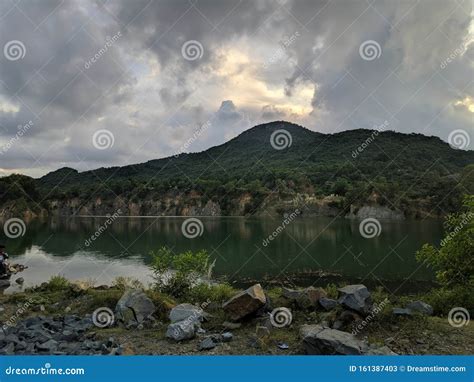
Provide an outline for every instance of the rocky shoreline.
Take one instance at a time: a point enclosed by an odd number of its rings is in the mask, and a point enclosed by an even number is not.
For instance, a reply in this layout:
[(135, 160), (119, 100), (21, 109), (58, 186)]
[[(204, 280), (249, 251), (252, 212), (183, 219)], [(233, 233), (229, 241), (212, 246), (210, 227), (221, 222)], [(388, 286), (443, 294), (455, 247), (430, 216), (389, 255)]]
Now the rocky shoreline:
[(73, 284), (54, 289), (46, 283), (39, 287), (9, 296), (0, 296), (1, 329), (0, 334), (0, 355), (23, 354), (91, 354), (114, 355), (141, 354), (296, 354), (323, 355), (468, 354), (474, 343), (473, 328), (452, 328), (445, 318), (433, 316), (433, 307), (422, 301), (414, 300), (399, 306), (378, 292), (371, 293), (364, 285), (347, 285), (335, 291), (312, 287), (301, 289), (278, 288), (266, 291), (258, 283), (243, 291), (235, 291), (231, 297), (222, 302), (212, 298), (199, 302), (176, 301), (160, 293), (148, 290), (102, 286), (88, 288)]

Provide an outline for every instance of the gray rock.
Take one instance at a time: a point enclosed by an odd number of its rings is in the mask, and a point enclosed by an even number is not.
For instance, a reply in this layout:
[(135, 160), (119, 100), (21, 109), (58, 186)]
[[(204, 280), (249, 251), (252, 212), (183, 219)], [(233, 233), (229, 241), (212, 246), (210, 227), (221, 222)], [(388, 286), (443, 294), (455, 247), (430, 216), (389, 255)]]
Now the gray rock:
[(58, 342), (54, 340), (51, 339), (41, 344), (36, 344), (36, 347), (39, 351), (52, 352), (56, 351), (58, 346)]
[(433, 314), (433, 310), (432, 306), (422, 301), (417, 300), (419, 301), (414, 301), (407, 305), (406, 308), (412, 310), (410, 311), (430, 316)]
[(233, 334), (230, 332), (226, 332), (221, 335), (221, 341), (224, 342), (228, 342), (232, 341), (233, 337)]
[(197, 328), (196, 322), (192, 321), (186, 321), (186, 320), (170, 324), (167, 329), (166, 336), (168, 338), (178, 341), (186, 340), (194, 338), (196, 334)]
[(354, 310), (362, 314), (366, 315), (370, 313), (372, 306), (372, 301), (370, 293), (367, 288), (367, 287), (361, 284), (356, 285), (349, 285), (339, 289), (340, 296), (337, 302), (346, 308)]
[(172, 323), (178, 322), (179, 321), (188, 320), (200, 322), (204, 319), (204, 313), (202, 309), (194, 305), (186, 303), (176, 305), (170, 312), (169, 317)]
[(376, 347), (370, 346), (368, 351), (364, 354), (367, 355), (398, 355), (397, 353), (393, 352), (390, 348), (386, 346)]
[(412, 316), (412, 312), (410, 309), (404, 308), (394, 308), (392, 309), (392, 313), (393, 315), (402, 316)]
[(322, 325), (303, 325), (300, 330), (300, 334), (303, 340), (303, 346), (307, 354), (320, 355), (361, 355), (366, 351), (368, 347), (366, 342), (358, 339), (353, 335), (349, 333), (321, 326)]
[(227, 301), (222, 306), (224, 310), (230, 317), (234, 321), (241, 319), (253, 313), (254, 313), (266, 304), (266, 297), (263, 289), (260, 284), (256, 284), (244, 291), (238, 294)]
[(125, 291), (125, 292), (117, 303), (115, 310), (117, 315), (117, 318), (125, 321), (124, 317), (128, 311), (132, 311), (134, 319), (137, 324), (141, 324), (147, 319), (155, 312), (156, 308), (153, 302), (146, 295), (142, 290), (132, 290), (134, 289)]
[(15, 347), (13, 343), (11, 342), (7, 344), (7, 345), (0, 349), (0, 355), (13, 355), (14, 353)]
[(200, 351), (205, 350), (209, 350), (215, 348), (217, 345), (214, 341), (212, 337), (207, 337), (201, 341), (199, 345), (199, 349)]
[(7, 288), (10, 286), (10, 282), (9, 280), (1, 279), (0, 280), (0, 289)]
[(24, 278), (22, 277), (20, 277), (16, 279), (15, 282), (20, 285), (22, 285), (24, 282)]
[(236, 323), (225, 321), (222, 325), (225, 329), (234, 330), (238, 329), (243, 325), (240, 323)]
[(319, 304), (326, 310), (331, 310), (337, 307), (338, 306), (338, 302), (336, 300), (327, 298), (325, 297), (323, 297), (319, 299)]

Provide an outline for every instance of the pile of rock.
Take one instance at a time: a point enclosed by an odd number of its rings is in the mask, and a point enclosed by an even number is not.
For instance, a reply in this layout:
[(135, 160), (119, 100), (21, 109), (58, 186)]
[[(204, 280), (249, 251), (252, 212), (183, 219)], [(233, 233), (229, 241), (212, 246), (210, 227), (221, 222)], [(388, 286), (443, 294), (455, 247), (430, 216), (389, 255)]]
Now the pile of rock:
[(73, 315), (64, 315), (66, 316), (55, 318), (51, 318), (40, 316), (31, 317), (19, 322), (14, 326), (4, 326), (0, 333), (0, 355), (25, 354), (51, 354), (55, 355), (70, 354), (74, 355), (101, 354), (121, 354), (121, 347), (111, 338), (106, 341), (93, 341), (94, 334), (85, 335), (86, 331), (93, 327), (93, 323), (90, 316), (81, 317)]

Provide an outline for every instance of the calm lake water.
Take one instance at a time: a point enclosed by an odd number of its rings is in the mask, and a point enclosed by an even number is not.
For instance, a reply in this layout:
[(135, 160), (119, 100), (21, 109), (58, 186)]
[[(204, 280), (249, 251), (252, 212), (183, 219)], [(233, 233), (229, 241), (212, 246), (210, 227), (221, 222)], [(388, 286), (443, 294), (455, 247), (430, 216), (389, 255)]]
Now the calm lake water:
[[(20, 274), (25, 280), (24, 287), (38, 284), (49, 279), (53, 275), (61, 274), (72, 280), (90, 279), (99, 284), (110, 284), (116, 276), (127, 276), (137, 278), (146, 283), (151, 282), (151, 273), (148, 267), (150, 260), (149, 252), (168, 245), (176, 252), (180, 251), (206, 249), (216, 261), (214, 275), (242, 284), (256, 280), (261, 281), (274, 279), (312, 284), (316, 284), (339, 279), (359, 281), (369, 284), (380, 284), (393, 289), (404, 288), (413, 289), (416, 284), (428, 285), (433, 278), (433, 273), (415, 261), (415, 252), (424, 242), (439, 244), (442, 237), (442, 223), (436, 220), (414, 221), (380, 221), (382, 230), (379, 236), (372, 238), (364, 238), (359, 231), (359, 221), (318, 217), (312, 218), (299, 217), (291, 222), (266, 247), (262, 242), (282, 224), (282, 219), (258, 218), (199, 218), (203, 225), (202, 235), (192, 239), (183, 236), (182, 225), (186, 218), (176, 217), (117, 218), (89, 246), (85, 245), (86, 240), (102, 227), (108, 218), (80, 218), (76, 217), (32, 222), (27, 225), (25, 236), (14, 239), (1, 239), (6, 242), (12, 262), (26, 264), (29, 268)], [(9, 287), (10, 292), (20, 287)]]

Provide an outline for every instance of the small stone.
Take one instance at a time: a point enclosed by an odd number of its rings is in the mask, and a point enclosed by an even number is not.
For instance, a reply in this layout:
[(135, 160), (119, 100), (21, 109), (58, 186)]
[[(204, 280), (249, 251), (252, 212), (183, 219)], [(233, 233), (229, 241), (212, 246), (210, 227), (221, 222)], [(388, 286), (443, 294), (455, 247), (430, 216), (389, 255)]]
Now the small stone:
[(46, 310), (44, 306), (45, 305), (40, 305), (39, 308), (40, 311), (43, 312)]
[(221, 341), (224, 342), (228, 342), (232, 341), (233, 337), (233, 334), (230, 332), (226, 332), (221, 335)]
[(319, 304), (326, 310), (331, 310), (337, 307), (338, 303), (336, 300), (327, 298), (325, 297), (323, 297), (319, 299)]
[(36, 344), (36, 348), (40, 351), (43, 351), (52, 352), (57, 350), (58, 342), (54, 340), (51, 339), (41, 344)]
[(406, 308), (411, 310), (413, 312), (419, 313), (425, 315), (430, 316), (433, 314), (433, 310), (432, 306), (422, 301), (417, 300), (419, 301), (414, 301), (407, 305)]
[(22, 277), (20, 277), (16, 279), (15, 282), (20, 285), (22, 285), (24, 282), (24, 278)]
[(207, 337), (201, 341), (199, 345), (199, 349), (200, 351), (204, 350), (208, 350), (213, 349), (217, 345), (214, 341), (212, 337)]
[(225, 321), (222, 325), (225, 329), (234, 330), (238, 329), (243, 325), (240, 323), (236, 323)]
[(70, 308), (69, 306), (65, 308), (65, 312), (68, 313), (71, 311), (71, 306)]
[(258, 325), (256, 328), (256, 335), (258, 339), (265, 339), (270, 337), (270, 329), (267, 327)]
[(285, 350), (289, 349), (289, 345), (283, 342), (278, 342), (277, 345), (278, 348), (282, 350)]
[(402, 316), (412, 316), (412, 312), (410, 309), (404, 308), (394, 308), (392, 309), (392, 313), (393, 315)]

